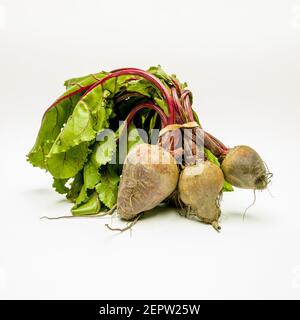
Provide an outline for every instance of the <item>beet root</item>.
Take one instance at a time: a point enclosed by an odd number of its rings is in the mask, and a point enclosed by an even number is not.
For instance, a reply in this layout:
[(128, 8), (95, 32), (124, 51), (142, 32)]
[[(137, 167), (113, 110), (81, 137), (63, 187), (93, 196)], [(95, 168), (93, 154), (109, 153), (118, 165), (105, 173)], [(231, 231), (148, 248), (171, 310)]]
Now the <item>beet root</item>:
[(208, 161), (203, 161), (195, 165), (185, 167), (180, 176), (179, 181), (178, 188), (180, 200), (186, 205), (186, 216), (195, 216), (200, 220), (206, 223), (212, 224), (215, 229), (219, 230), (218, 220), (221, 212), (219, 205), (219, 199), (224, 183), (224, 178), (221, 169), (216, 165)]
[(267, 171), (264, 163), (256, 151), (249, 146), (241, 145), (242, 146), (237, 146), (229, 150), (222, 162), (221, 166), (226, 180), (231, 184), (237, 187), (247, 189), (261, 190), (266, 188), (268, 184), (270, 175)]
[(177, 186), (179, 174), (177, 165), (172, 155), (161, 147), (157, 145), (141, 144), (133, 148), (126, 157), (120, 182), (117, 203), (117, 212), (124, 220), (134, 220), (141, 212), (149, 210), (157, 206), (173, 192)]

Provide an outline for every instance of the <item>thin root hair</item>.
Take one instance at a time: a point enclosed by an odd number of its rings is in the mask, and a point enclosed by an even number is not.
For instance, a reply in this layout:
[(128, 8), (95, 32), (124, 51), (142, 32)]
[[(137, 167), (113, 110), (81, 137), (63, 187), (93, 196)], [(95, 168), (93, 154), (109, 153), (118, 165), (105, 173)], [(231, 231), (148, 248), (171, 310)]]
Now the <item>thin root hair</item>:
[(243, 222), (246, 216), (246, 214), (248, 210), (249, 209), (255, 204), (256, 200), (256, 191), (254, 188), (253, 191), (254, 196), (253, 201), (245, 210), (243, 214)]
[(114, 231), (124, 232), (128, 230), (130, 230), (131, 232), (132, 227), (138, 222), (141, 217), (142, 217), (143, 213), (142, 213), (138, 215), (134, 220), (127, 224), (127, 226), (123, 228), (114, 228), (109, 225), (110, 224), (105, 224), (105, 225), (109, 230)]

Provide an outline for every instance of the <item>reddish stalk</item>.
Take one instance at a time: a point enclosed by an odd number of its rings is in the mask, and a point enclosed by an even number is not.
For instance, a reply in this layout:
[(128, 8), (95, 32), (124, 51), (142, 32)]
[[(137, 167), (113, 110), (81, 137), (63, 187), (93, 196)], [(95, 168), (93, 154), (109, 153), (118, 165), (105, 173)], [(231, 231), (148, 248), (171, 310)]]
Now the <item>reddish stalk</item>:
[(153, 84), (156, 88), (160, 90), (160, 91), (164, 97), (167, 103), (169, 111), (168, 122), (169, 124), (174, 123), (174, 113), (173, 102), (171, 97), (167, 89), (160, 80), (151, 74), (145, 71), (139, 69), (133, 68), (125, 68), (118, 71), (116, 71), (108, 75), (96, 82), (86, 91), (84, 95), (88, 94), (91, 90), (93, 90), (96, 86), (101, 85), (106, 81), (112, 78), (124, 75), (128, 75), (139, 76), (147, 80)]
[(181, 112), (181, 107), (180, 102), (178, 97), (177, 92), (175, 87), (171, 87), (172, 96), (173, 100), (174, 108), (175, 106), (175, 111), (179, 113)]
[(194, 121), (194, 118), (192, 109), (190, 101), (190, 96), (191, 92), (189, 90), (185, 90), (181, 96), (181, 99), (184, 106), (184, 108), (188, 116), (189, 120), (190, 121)]
[(206, 132), (206, 133), (219, 147), (224, 150), (224, 152), (228, 151), (228, 148), (219, 140), (209, 133)]
[(219, 158), (220, 156), (225, 155), (228, 151), (229, 149), (222, 143), (217, 139), (210, 134), (204, 131), (204, 143), (205, 147), (211, 151), (215, 156)]
[(119, 140), (123, 133), (124, 128), (129, 126), (128, 125), (130, 124), (137, 112), (143, 109), (147, 108), (155, 111), (159, 114), (162, 128), (166, 126), (168, 123), (168, 119), (167, 117), (160, 107), (157, 106), (151, 102), (144, 102), (146, 103), (141, 103), (135, 106), (130, 112), (127, 116), (125, 120), (125, 127), (122, 128), (119, 134), (119, 136), (118, 140)]
[(142, 69), (131, 67), (123, 67), (125, 68), (121, 68), (115, 69), (109, 72), (112, 73), (113, 73), (126, 70), (131, 69), (138, 70), (142, 70)]
[(146, 103), (141, 103), (135, 106), (130, 112), (127, 117), (125, 121), (126, 121), (127, 125), (130, 124), (134, 117), (136, 113), (142, 109), (146, 109), (144, 108), (150, 109), (155, 111), (159, 114), (161, 121), (162, 128), (166, 126), (168, 123), (168, 119), (164, 112), (163, 112), (161, 108), (150, 102), (144, 102)]
[(181, 96), (182, 95), (182, 91), (180, 87), (177, 79), (173, 77), (172, 76), (172, 81), (176, 89), (178, 96)]
[[(171, 90), (172, 94), (173, 102), (175, 109), (178, 114), (181, 121), (183, 123), (188, 121), (187, 116), (184, 111), (181, 105), (180, 101), (178, 97), (177, 92), (175, 87), (172, 87)], [(178, 121), (176, 118), (176, 123), (178, 123)]]

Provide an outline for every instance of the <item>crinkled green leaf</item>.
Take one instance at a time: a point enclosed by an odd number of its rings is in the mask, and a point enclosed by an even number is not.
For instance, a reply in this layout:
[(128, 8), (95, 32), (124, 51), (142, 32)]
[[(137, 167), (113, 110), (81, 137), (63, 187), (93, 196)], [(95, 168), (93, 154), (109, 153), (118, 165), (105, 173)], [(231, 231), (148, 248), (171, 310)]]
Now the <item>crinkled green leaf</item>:
[(109, 127), (109, 119), (112, 112), (112, 109), (110, 108), (106, 108), (103, 106), (99, 106), (98, 109), (93, 111), (92, 114), (94, 122), (94, 129), (96, 133), (101, 131), (104, 127), (105, 128)]
[(86, 202), (89, 197), (88, 192), (89, 188), (90, 190), (94, 189), (95, 185), (100, 181), (100, 175), (98, 167), (93, 161), (89, 160), (85, 165), (83, 169), (83, 184), (81, 190), (77, 199), (76, 200), (76, 206)]
[(94, 192), (89, 198), (87, 202), (82, 204), (81, 206), (74, 206), (71, 211), (74, 216), (78, 216), (91, 215), (97, 214), (100, 210), (101, 208), (101, 204), (99, 200), (98, 196), (96, 192)]
[(94, 139), (96, 135), (96, 132), (93, 128), (93, 119), (91, 113), (91, 108), (95, 108), (95, 104), (98, 104), (101, 98), (100, 98), (97, 93), (99, 91), (97, 86), (95, 89), (90, 92), (79, 101), (74, 110), (72, 115), (69, 118), (64, 128), (53, 145), (49, 153), (50, 158), (54, 154), (62, 153), (65, 152), (71, 148), (80, 144), (83, 142), (88, 142)]
[(84, 183), (87, 189), (91, 189), (99, 182), (100, 178), (100, 174), (98, 168), (97, 164), (96, 166), (92, 161), (89, 161), (84, 167), (83, 171)]
[(131, 81), (126, 84), (126, 91), (130, 92), (134, 92), (138, 93), (147, 97), (151, 97), (151, 95), (149, 91), (154, 91), (154, 89), (152, 87), (151, 83), (143, 79), (139, 80), (137, 80)]
[(76, 93), (80, 88), (94, 84), (97, 80), (102, 78), (107, 75), (107, 72), (101, 72), (93, 75), (83, 76), (85, 77), (75, 78), (65, 81), (65, 85), (67, 89), (65, 93), (58, 98), (61, 99), (67, 97), (56, 104), (46, 112), (42, 120), (42, 123), (34, 146), (28, 155), (28, 160), (35, 166), (46, 169), (45, 157), (47, 156), (62, 128), (72, 113), (74, 108), (84, 92), (84, 91)]
[(84, 184), (81, 188), (80, 192), (78, 196), (75, 201), (74, 209), (78, 207), (82, 204), (86, 202), (87, 201), (89, 197), (87, 191), (88, 191), (85, 186)]
[(47, 168), (45, 160), (52, 146), (60, 132), (62, 127), (66, 123), (74, 108), (81, 96), (81, 94), (77, 94), (64, 100), (63, 100), (56, 105), (44, 114), (39, 132), (35, 143), (32, 149), (28, 155), (28, 160), (33, 166), (37, 166), (43, 169)]
[(154, 99), (155, 104), (159, 106), (163, 111), (167, 116), (169, 114), (169, 110), (165, 100), (159, 93)]
[(50, 151), (50, 155), (67, 151), (71, 147), (78, 145), (83, 142), (88, 142), (93, 140), (98, 132), (104, 128), (109, 126), (108, 120), (112, 114), (112, 103), (111, 98), (115, 93), (124, 83), (128, 78), (128, 76), (119, 76), (121, 77), (114, 78), (107, 81), (102, 85), (96, 86), (82, 97), (74, 109), (73, 113), (69, 118), (64, 128), (56, 140)]
[(73, 180), (70, 184), (70, 189), (67, 194), (67, 199), (68, 199), (73, 202), (76, 202), (76, 200), (79, 195), (82, 188), (83, 182), (82, 171), (81, 171), (77, 173)]
[(52, 175), (56, 178), (65, 179), (73, 177), (77, 174), (78, 171), (82, 169), (87, 157), (89, 153), (88, 145), (87, 143), (83, 143), (74, 147), (63, 153), (52, 154), (51, 157), (47, 157), (47, 168)]
[(168, 85), (171, 86), (173, 85), (172, 77), (167, 74), (161, 67), (159, 64), (158, 66), (154, 66), (150, 67), (147, 71), (155, 76)]
[(90, 74), (85, 76), (77, 77), (69, 79), (64, 82), (64, 86), (65, 86), (67, 90), (73, 87), (77, 87), (78, 90), (78, 88), (88, 86), (93, 84), (104, 77), (109, 73), (104, 71), (94, 74)]
[(156, 104), (168, 115), (168, 107), (165, 100), (162, 95), (161, 92), (148, 81), (143, 79), (139, 80), (137, 80), (128, 82), (126, 85), (126, 91), (131, 92), (136, 92), (141, 94), (146, 97), (150, 98)]
[(178, 84), (181, 89), (182, 90), (183, 90), (187, 87), (187, 83), (186, 82), (182, 83), (179, 81), (175, 74), (173, 74), (170, 76), (164, 71), (160, 65), (156, 66), (154, 66), (150, 67), (147, 71), (154, 75), (161, 80), (164, 84), (168, 86), (172, 86), (174, 85), (173, 80), (175, 80)]
[(100, 183), (96, 185), (96, 190), (102, 203), (107, 207), (110, 209), (117, 203), (118, 186), (120, 178), (117, 172), (117, 166), (112, 165), (108, 165), (106, 170), (101, 175)]
[[(112, 96), (121, 90), (125, 90), (138, 92), (150, 98), (168, 114), (168, 108), (160, 92), (149, 82), (142, 79), (135, 81), (126, 81), (133, 76), (120, 76), (109, 80), (100, 86), (97, 86), (87, 94), (78, 102), (84, 91), (76, 93), (81, 88), (85, 88), (107, 75), (107, 72), (101, 72), (96, 74), (82, 77), (70, 79), (64, 82), (67, 90), (59, 99), (68, 96), (69, 98), (63, 100), (58, 103), (46, 113), (43, 119), (36, 143), (28, 156), (28, 160), (35, 166), (47, 169), (46, 156), (50, 159), (53, 154), (64, 153), (71, 148), (76, 146), (84, 142), (90, 142), (101, 129), (109, 126), (108, 119), (114, 115), (112, 108)], [(151, 67), (149, 71), (158, 77), (164, 82), (171, 83), (170, 77), (159, 67)], [(50, 163), (50, 170), (53, 170), (54, 165), (54, 159)], [(62, 131), (61, 130), (64, 124), (66, 124)], [(75, 95), (69, 97), (70, 93)], [(67, 154), (64, 158), (69, 158)], [(58, 156), (52, 156), (56, 159)]]
[(55, 178), (53, 179), (53, 183), (52, 185), (56, 192), (58, 192), (60, 194), (67, 194), (70, 190), (67, 186), (66, 188), (66, 183), (67, 183), (69, 179), (59, 179)]
[[(47, 157), (47, 168), (55, 177), (66, 178), (74, 176), (83, 166), (88, 155), (88, 146), (95, 138), (97, 132), (94, 127), (98, 130), (103, 129), (103, 127), (109, 125), (107, 118), (112, 113), (103, 107), (103, 99), (101, 86), (98, 86), (79, 101), (75, 108), (73, 113), (69, 118), (67, 124), (57, 138), (50, 151)], [(63, 169), (60, 168), (63, 164)], [(76, 158), (76, 152), (78, 153)]]

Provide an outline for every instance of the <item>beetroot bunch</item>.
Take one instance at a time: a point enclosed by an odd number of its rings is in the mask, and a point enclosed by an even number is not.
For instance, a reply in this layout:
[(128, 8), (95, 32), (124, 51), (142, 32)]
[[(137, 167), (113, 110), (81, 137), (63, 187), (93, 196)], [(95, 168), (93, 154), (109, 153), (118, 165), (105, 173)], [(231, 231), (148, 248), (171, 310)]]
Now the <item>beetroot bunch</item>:
[(232, 186), (256, 190), (266, 188), (270, 179), (270, 175), (257, 152), (248, 146), (227, 147), (212, 135), (204, 131), (192, 106), (192, 94), (187, 88), (186, 83), (179, 82), (176, 76), (166, 74), (159, 66), (150, 68), (146, 71), (135, 68), (125, 68), (107, 72), (101, 72), (65, 81), (66, 92), (55, 101), (46, 111), (34, 146), (28, 155), (28, 161), (33, 165), (48, 170), (54, 179), (53, 185), (56, 191), (65, 195), (73, 203), (72, 212), (73, 216), (90, 216), (113, 212), (115, 208), (120, 217), (129, 221), (135, 221), (145, 212), (162, 203), (174, 206), (185, 216), (194, 217), (219, 229), (220, 207), (220, 197), (223, 191), (233, 191)]

